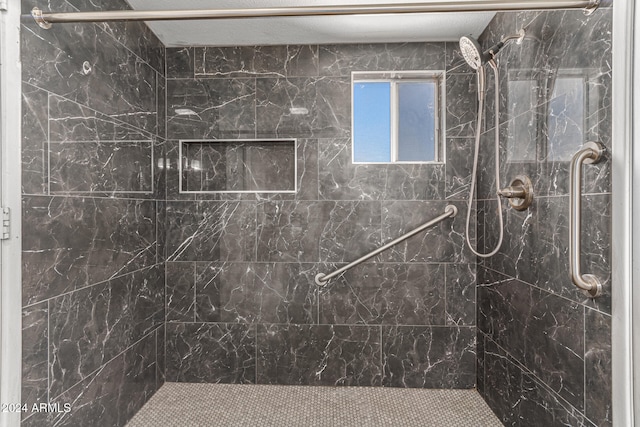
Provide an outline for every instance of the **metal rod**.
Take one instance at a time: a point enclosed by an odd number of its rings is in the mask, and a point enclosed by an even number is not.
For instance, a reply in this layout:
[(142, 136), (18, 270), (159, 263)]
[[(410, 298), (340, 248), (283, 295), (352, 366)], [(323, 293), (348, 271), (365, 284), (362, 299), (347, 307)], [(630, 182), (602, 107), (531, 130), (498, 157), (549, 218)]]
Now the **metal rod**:
[(453, 205), (447, 205), (445, 209), (445, 213), (409, 232), (389, 242), (383, 246), (365, 255), (354, 261), (327, 275), (320, 273), (315, 276), (315, 283), (320, 286), (325, 286), (328, 281), (335, 277), (373, 257), (401, 242), (421, 232), (422, 231), (435, 225), (447, 218), (456, 216), (459, 210)]
[(588, 142), (572, 157), (570, 172), (570, 240), (569, 245), (570, 255), (570, 275), (574, 285), (581, 289), (589, 298), (594, 298), (602, 294), (602, 283), (598, 278), (590, 274), (582, 274), (580, 262), (581, 250), (581, 207), (582, 209), (581, 196), (582, 168), (583, 164), (591, 164), (596, 163), (601, 160), (604, 149), (599, 143), (593, 142)]
[(127, 21), (195, 20), (216, 19), (251, 18), (305, 16), (367, 15), (380, 14), (398, 14), (456, 12), (512, 11), (530, 10), (582, 9), (590, 13), (599, 6), (601, 0), (477, 0), (471, 1), (450, 0), (424, 3), (415, 3), (368, 5), (297, 6), (291, 7), (240, 9), (166, 10), (136, 10), (58, 13), (46, 13), (35, 7), (30, 15), (22, 18), (33, 18), (42, 28), (50, 28), (52, 23)]

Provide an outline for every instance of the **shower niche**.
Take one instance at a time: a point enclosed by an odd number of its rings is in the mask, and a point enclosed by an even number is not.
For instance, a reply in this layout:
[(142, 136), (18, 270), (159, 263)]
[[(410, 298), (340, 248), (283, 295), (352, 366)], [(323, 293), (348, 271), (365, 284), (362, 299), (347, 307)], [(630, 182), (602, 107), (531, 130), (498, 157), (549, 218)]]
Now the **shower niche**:
[(296, 165), (297, 151), (295, 139), (271, 139), (267, 140), (181, 140), (180, 145), (180, 193), (295, 193), (297, 189), (297, 180)]

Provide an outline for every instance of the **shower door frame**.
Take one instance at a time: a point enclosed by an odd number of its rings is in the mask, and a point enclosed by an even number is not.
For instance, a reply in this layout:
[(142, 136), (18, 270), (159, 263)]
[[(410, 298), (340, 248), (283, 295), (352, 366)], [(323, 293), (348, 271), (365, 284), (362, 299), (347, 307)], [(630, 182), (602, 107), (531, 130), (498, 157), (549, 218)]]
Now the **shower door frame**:
[[(10, 220), (9, 239), (0, 240), (0, 404), (5, 405), (21, 403), (21, 366), (22, 346), (21, 297), (21, 129), (21, 77), (20, 54), (20, 20), (21, 4), (20, 0), (0, 0), (0, 206), (10, 209)], [(9, 427), (20, 426), (21, 413), (14, 406), (13, 411), (0, 410), (0, 425)]]
[(612, 151), (611, 155), (612, 185), (612, 375), (612, 413), (614, 426), (640, 426), (640, 340), (633, 337), (640, 334), (640, 282), (640, 264), (640, 193), (640, 124), (640, 78), (638, 74), (640, 67), (640, 7), (636, 7), (633, 0), (615, 2), (613, 9), (613, 46)]

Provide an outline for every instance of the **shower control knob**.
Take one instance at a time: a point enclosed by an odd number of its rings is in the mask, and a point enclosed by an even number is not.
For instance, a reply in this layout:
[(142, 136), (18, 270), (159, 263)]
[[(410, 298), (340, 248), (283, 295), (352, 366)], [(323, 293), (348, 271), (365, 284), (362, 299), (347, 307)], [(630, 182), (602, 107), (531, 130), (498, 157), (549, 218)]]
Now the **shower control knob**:
[(508, 198), (524, 198), (526, 195), (526, 191), (524, 187), (522, 186), (510, 186), (498, 191), (498, 194), (503, 197)]
[(498, 195), (507, 198), (511, 207), (519, 211), (525, 210), (533, 203), (533, 187), (530, 179), (526, 176), (516, 176), (512, 181), (509, 186), (498, 191)]

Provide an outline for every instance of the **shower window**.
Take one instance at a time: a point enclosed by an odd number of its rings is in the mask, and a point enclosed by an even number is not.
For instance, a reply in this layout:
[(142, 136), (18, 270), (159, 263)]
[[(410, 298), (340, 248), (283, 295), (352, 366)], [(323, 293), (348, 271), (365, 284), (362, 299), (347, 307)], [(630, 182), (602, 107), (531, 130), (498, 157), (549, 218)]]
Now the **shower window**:
[(352, 73), (352, 128), (353, 132), (352, 147), (354, 163), (438, 163), (443, 161), (443, 152), (441, 145), (444, 114), (441, 113), (444, 82), (444, 71), (414, 72)]

